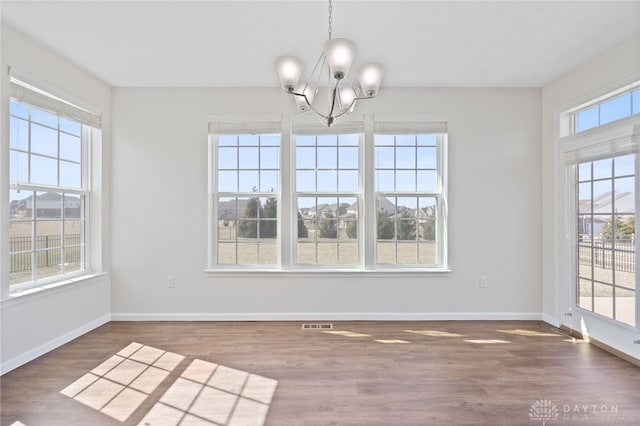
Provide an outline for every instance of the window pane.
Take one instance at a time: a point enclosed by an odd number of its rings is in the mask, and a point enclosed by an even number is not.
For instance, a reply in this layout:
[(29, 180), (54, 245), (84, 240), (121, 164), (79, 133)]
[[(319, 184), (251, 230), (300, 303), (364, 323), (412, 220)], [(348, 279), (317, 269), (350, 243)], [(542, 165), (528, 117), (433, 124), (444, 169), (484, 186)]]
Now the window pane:
[(238, 144), (242, 146), (258, 146), (260, 138), (259, 135), (255, 134), (246, 134), (244, 135), (239, 135), (238, 140)]
[(636, 322), (635, 313), (635, 291), (617, 288), (615, 294), (615, 305), (616, 309), (615, 316), (616, 320), (635, 327)]
[(234, 243), (218, 242), (218, 251), (217, 264), (236, 264), (236, 244)]
[(315, 247), (315, 243), (309, 243), (307, 241), (303, 242), (298, 242), (297, 247), (297, 255), (296, 262), (299, 264), (309, 265), (310, 264), (316, 264)]
[(258, 155), (258, 151), (259, 152), (258, 148), (248, 148), (242, 147), (238, 149), (239, 153), (239, 169), (259, 169)]
[(29, 118), (29, 105), (12, 100), (10, 102), (10, 113), (11, 115), (27, 119)]
[(83, 210), (84, 199), (79, 196), (75, 195), (68, 194), (64, 194), (64, 217), (68, 219), (80, 219), (84, 217)]
[(81, 139), (78, 137), (70, 135), (64, 133), (60, 133), (60, 158), (72, 161), (79, 162), (81, 161)]
[(632, 93), (632, 97), (633, 109), (632, 114), (636, 114), (640, 113), (640, 89), (633, 91)]
[(593, 298), (594, 312), (607, 317), (613, 318), (613, 287), (610, 285), (606, 285), (598, 283), (594, 283), (594, 296)]
[(578, 177), (579, 181), (582, 181), (591, 180), (591, 164), (592, 163), (588, 162), (587, 163), (583, 163), (579, 164), (578, 169)]
[(72, 188), (81, 188), (81, 169), (80, 164), (64, 161), (60, 161), (60, 186)]
[(238, 177), (237, 172), (233, 171), (218, 171), (218, 192), (233, 192), (237, 191), (238, 187), (237, 181)]
[(296, 175), (296, 186), (298, 192), (313, 192), (316, 190), (315, 183), (315, 171), (298, 171)]
[(31, 219), (33, 211), (33, 191), (24, 191), (10, 190), (10, 219), (14, 220)]
[(72, 135), (81, 136), (81, 124), (77, 122), (60, 117), (60, 130), (72, 134)]
[(338, 191), (343, 192), (358, 192), (358, 174), (357, 170), (348, 170), (346, 171), (339, 171), (338, 179), (339, 179)]
[(397, 170), (396, 173), (396, 191), (401, 192), (411, 192), (416, 191), (416, 172), (412, 170)]
[(332, 146), (336, 146), (337, 144), (337, 135), (320, 135), (316, 137), (317, 143), (317, 145)]
[(416, 143), (416, 135), (396, 135), (395, 142), (396, 140), (396, 145), (415, 145)]
[(13, 182), (20, 182), (25, 183), (29, 182), (28, 175), (29, 169), (28, 154), (15, 151), (10, 151), (10, 180)]
[(279, 148), (264, 148), (264, 147), (260, 149), (260, 165), (261, 169), (279, 169)]
[(337, 243), (325, 242), (328, 239), (322, 239), (317, 245), (317, 254), (318, 264), (338, 264), (338, 247)]
[(259, 190), (263, 192), (279, 192), (279, 171), (260, 171), (260, 186)]
[(396, 245), (395, 241), (384, 241), (378, 240), (376, 249), (377, 251), (377, 256), (376, 262), (379, 264), (396, 264), (396, 257), (395, 253)]
[(41, 279), (62, 274), (62, 251), (61, 247), (56, 249), (36, 251), (36, 279)]
[(593, 302), (592, 281), (588, 280), (580, 279), (578, 282), (578, 295), (577, 304), (578, 306), (591, 311), (593, 310)]
[(58, 131), (44, 127), (36, 124), (31, 124), (31, 151), (36, 153), (53, 157), (57, 157), (58, 153)]
[(323, 147), (319, 147), (317, 150), (317, 165), (318, 169), (337, 169), (337, 149), (332, 147), (330, 148)]
[(261, 243), (259, 247), (259, 254), (260, 256), (258, 264), (275, 264), (278, 262), (277, 249), (277, 245), (274, 243)]
[(418, 179), (417, 186), (417, 190), (421, 192), (436, 192), (438, 188), (438, 176), (437, 171), (433, 170), (429, 170), (425, 171), (417, 171), (417, 178)]
[(67, 273), (75, 272), (84, 269), (83, 259), (85, 247), (83, 246), (68, 246), (63, 248), (64, 260), (64, 272)]
[(239, 183), (238, 192), (256, 192), (259, 187), (259, 183), (258, 179), (259, 175), (258, 171), (247, 171), (241, 170), (239, 173)]
[(376, 191), (381, 192), (389, 192), (394, 191), (395, 178), (395, 174), (393, 170), (388, 171), (384, 170), (377, 170), (375, 174), (376, 178)]
[(37, 219), (43, 219), (62, 218), (62, 194), (51, 192), (37, 192), (35, 206)]
[(612, 159), (605, 159), (603, 160), (595, 161), (591, 164), (593, 164), (593, 178), (598, 179), (610, 177), (612, 176), (612, 167), (613, 163)]
[(579, 112), (576, 116), (576, 132), (580, 132), (586, 130), (599, 126), (599, 109), (598, 105), (597, 105), (586, 110)]
[(434, 147), (427, 148), (417, 148), (417, 168), (422, 169), (436, 169), (437, 165), (436, 148)]
[(58, 119), (57, 115), (51, 113), (34, 107), (31, 107), (31, 120), (38, 123), (57, 129), (58, 127)]
[(395, 167), (398, 169), (416, 169), (416, 149), (412, 147), (411, 148), (403, 147), (396, 147), (396, 163)]
[(57, 169), (57, 160), (32, 154), (31, 159), (31, 183), (38, 184), (42, 184), (52, 186), (58, 186)]
[(235, 135), (218, 135), (217, 138), (217, 142), (218, 146), (234, 146), (238, 145), (238, 137)]
[(438, 138), (436, 134), (419, 134), (421, 135), (417, 135), (417, 145), (424, 146), (436, 146)]
[(218, 149), (218, 168), (222, 170), (237, 169), (238, 167), (237, 152), (238, 152), (236, 147), (222, 147)]
[(10, 147), (16, 149), (27, 151), (29, 148), (29, 125), (27, 121), (12, 117), (10, 121)]
[(63, 243), (62, 238), (62, 221), (58, 220), (42, 220), (37, 222), (36, 227), (36, 249), (45, 249), (61, 247)]
[(344, 169), (358, 169), (358, 147), (349, 147), (347, 148), (341, 147), (338, 152), (339, 158), (339, 168)]
[(376, 169), (393, 169), (395, 162), (395, 152), (394, 148), (390, 147), (375, 147), (375, 165)]
[(618, 157), (617, 156), (614, 160), (615, 176), (626, 176), (634, 174), (635, 166), (635, 155), (632, 154)]
[(320, 192), (333, 192), (337, 191), (337, 171), (333, 170), (323, 170), (317, 172), (318, 181), (317, 184), (318, 184), (317, 191)]
[(315, 152), (315, 148), (311, 147), (297, 147), (296, 150), (296, 165), (297, 169), (315, 169), (316, 165)]
[(627, 117), (631, 114), (631, 94), (627, 94), (600, 104), (600, 125), (605, 124), (622, 118)]
[(304, 135), (296, 135), (295, 139), (296, 141), (296, 145), (299, 146), (312, 146), (316, 145), (315, 138), (314, 136)]
[(245, 265), (258, 264), (258, 246), (257, 242), (248, 242), (250, 243), (241, 242), (237, 244), (237, 263), (242, 265), (243, 264)]
[(261, 135), (260, 138), (260, 144), (263, 146), (280, 146), (280, 135)]
[(338, 136), (338, 144), (341, 146), (357, 146), (359, 143), (359, 135), (355, 134), (343, 134)]

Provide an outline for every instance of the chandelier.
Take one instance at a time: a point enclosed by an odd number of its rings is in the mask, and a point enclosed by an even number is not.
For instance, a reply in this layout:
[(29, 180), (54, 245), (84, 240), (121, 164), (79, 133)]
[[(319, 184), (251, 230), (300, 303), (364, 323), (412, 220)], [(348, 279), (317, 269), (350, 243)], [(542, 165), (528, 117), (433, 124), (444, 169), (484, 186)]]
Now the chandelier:
[[(357, 53), (357, 47), (355, 43), (345, 38), (332, 38), (332, 2), (329, 0), (328, 15), (328, 39), (325, 43), (323, 51), (306, 81), (301, 79), (304, 69), (304, 63), (300, 58), (293, 56), (281, 56), (276, 59), (275, 63), (282, 89), (293, 96), (298, 110), (302, 112), (312, 111), (319, 115), (323, 123), (329, 127), (340, 117), (353, 111), (357, 100), (370, 99), (377, 95), (384, 70), (383, 65), (379, 63), (367, 63), (360, 66), (357, 71), (358, 84), (354, 83), (347, 77), (352, 63)], [(322, 78), (327, 77), (328, 83), (327, 89), (328, 95), (327, 113), (321, 112), (314, 102)]]

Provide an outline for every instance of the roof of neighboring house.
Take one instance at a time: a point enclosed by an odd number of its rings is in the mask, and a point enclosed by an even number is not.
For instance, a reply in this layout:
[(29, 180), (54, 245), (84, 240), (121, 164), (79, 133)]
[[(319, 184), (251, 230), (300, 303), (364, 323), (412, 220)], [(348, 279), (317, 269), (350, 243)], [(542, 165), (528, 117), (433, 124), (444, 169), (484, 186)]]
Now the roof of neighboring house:
[(620, 192), (614, 191), (613, 193), (609, 192), (599, 195), (593, 199), (593, 212), (591, 208), (591, 200), (579, 200), (579, 213), (593, 213), (604, 214), (613, 212), (615, 210), (615, 214), (635, 214), (635, 194), (632, 192)]

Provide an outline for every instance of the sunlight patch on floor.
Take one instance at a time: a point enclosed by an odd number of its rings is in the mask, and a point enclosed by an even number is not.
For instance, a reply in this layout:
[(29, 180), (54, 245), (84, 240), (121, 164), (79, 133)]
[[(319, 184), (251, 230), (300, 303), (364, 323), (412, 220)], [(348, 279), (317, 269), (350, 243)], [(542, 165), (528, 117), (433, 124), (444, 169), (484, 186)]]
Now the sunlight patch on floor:
[(512, 330), (497, 330), (498, 332), (529, 337), (564, 337), (561, 334), (541, 332), (529, 330), (517, 329)]
[(325, 333), (330, 334), (339, 335), (347, 337), (371, 337), (371, 335), (359, 333), (349, 332), (351, 331), (330, 330), (332, 331), (322, 331)]
[(164, 394), (137, 426), (185, 426), (192, 425), (259, 426), (263, 425), (278, 381), (272, 379), (224, 366), (196, 359), (189, 366)]
[(120, 421), (125, 421), (177, 366), (183, 360), (184, 356), (133, 342), (61, 391), (62, 394)]
[(412, 343), (410, 342), (405, 340), (393, 339), (384, 340), (380, 339), (381, 340), (373, 340), (380, 343), (391, 344), (401, 344)]
[(444, 331), (434, 330), (405, 330), (405, 332), (417, 334), (426, 336), (437, 337), (465, 337), (465, 335), (461, 334), (452, 333)]
[(496, 339), (474, 339), (472, 340), (465, 340), (465, 342), (480, 344), (507, 344), (512, 342)]

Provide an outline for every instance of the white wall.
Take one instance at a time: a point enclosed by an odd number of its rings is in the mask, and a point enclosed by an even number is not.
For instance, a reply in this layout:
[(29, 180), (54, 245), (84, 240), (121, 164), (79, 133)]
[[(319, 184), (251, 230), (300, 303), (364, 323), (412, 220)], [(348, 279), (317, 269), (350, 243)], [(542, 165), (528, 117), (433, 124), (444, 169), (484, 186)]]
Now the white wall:
[[(578, 330), (581, 319), (580, 314), (575, 312), (572, 320), (563, 314), (570, 308), (568, 302), (569, 286), (574, 285), (561, 273), (563, 266), (561, 262), (560, 243), (561, 224), (564, 217), (560, 207), (563, 184), (560, 180), (560, 166), (557, 153), (558, 119), (559, 113), (640, 79), (640, 34), (637, 34), (549, 84), (543, 88), (542, 117), (542, 209), (543, 297), (543, 309), (545, 320), (553, 324), (578, 325)], [(588, 318), (589, 334), (593, 337), (640, 359), (640, 345), (634, 345), (633, 341), (639, 335)]]
[[(6, 372), (84, 333), (109, 320), (110, 316), (110, 277), (106, 274), (79, 284), (74, 284), (21, 297), (10, 297), (8, 291), (8, 265), (6, 253), (7, 247), (5, 243), (2, 247), (3, 268), (0, 269), (2, 281), (1, 323), (1, 371)], [(93, 249), (102, 251), (104, 255), (101, 259), (93, 259), (97, 271), (108, 272), (110, 259), (109, 231), (109, 192), (111, 89), (79, 68), (61, 58), (45, 47), (35, 42), (3, 23), (1, 30), (1, 58), (2, 68), (0, 74), (2, 91), (0, 103), (7, 106), (9, 97), (7, 66), (11, 66), (14, 74), (24, 76), (63, 97), (97, 108), (102, 114), (104, 126), (100, 167), (105, 171), (105, 181), (103, 189), (95, 188), (100, 199), (101, 211), (91, 210), (91, 217), (103, 217), (102, 227), (93, 230)], [(3, 114), (1, 141), (0, 147), (3, 161), (1, 170), (2, 205), (7, 205), (8, 201), (8, 132), (7, 128), (8, 118)], [(8, 217), (3, 213), (2, 218), (3, 240), (7, 237)]]
[[(383, 89), (378, 99), (359, 104), (358, 112), (393, 114), (444, 114), (449, 116), (449, 254), (453, 273), (405, 277), (335, 276), (306, 276), (299, 274), (274, 274), (206, 276), (207, 261), (207, 118), (211, 114), (293, 114), (292, 100), (278, 89), (120, 88), (113, 90), (112, 257), (112, 313), (114, 319), (401, 318), (541, 318), (541, 210), (540, 165), (541, 91), (537, 89)], [(480, 290), (477, 276), (488, 275), (489, 287)], [(176, 287), (170, 290), (166, 285), (167, 275), (175, 275)]]

